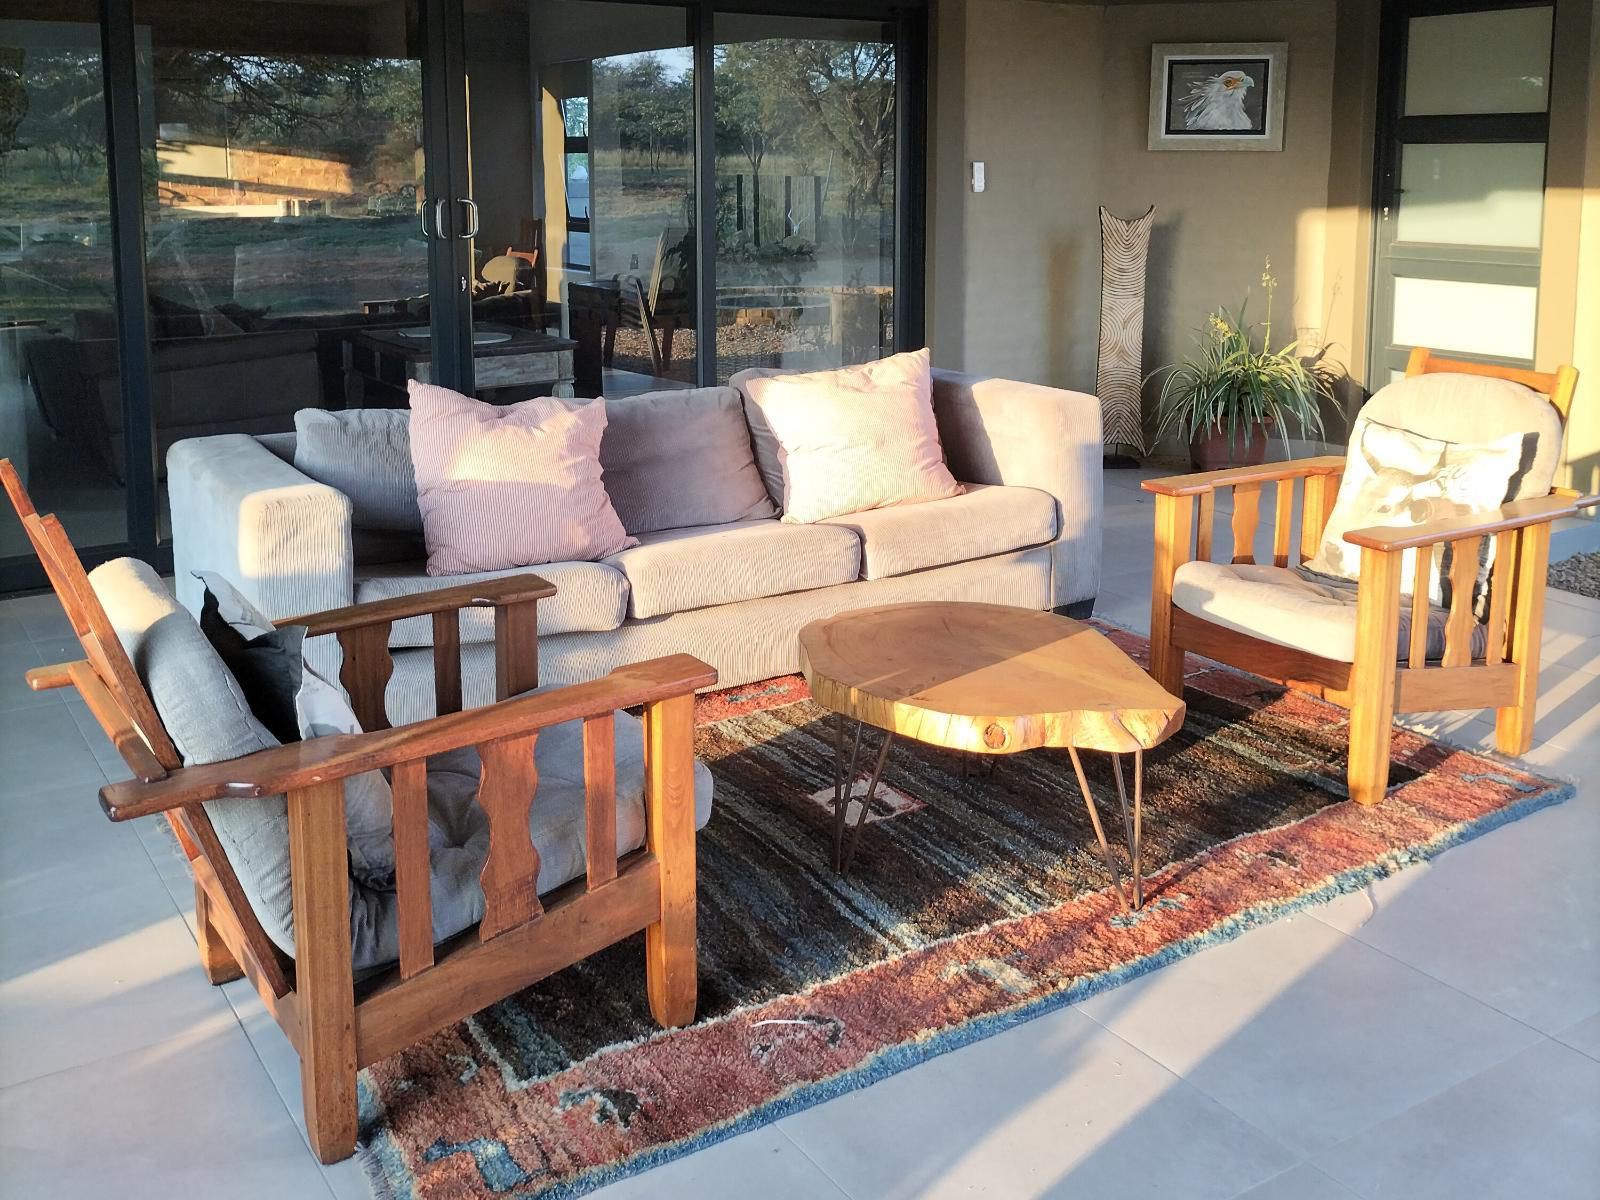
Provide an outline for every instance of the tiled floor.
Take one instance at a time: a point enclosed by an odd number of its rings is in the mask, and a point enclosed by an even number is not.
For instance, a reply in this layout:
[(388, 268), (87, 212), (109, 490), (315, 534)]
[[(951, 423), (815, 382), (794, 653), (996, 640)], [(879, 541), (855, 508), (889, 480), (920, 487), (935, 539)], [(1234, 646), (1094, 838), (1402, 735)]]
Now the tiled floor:
[[(604, 1191), (604, 1197), (803, 1200), (933, 1197), (1152, 1196), (1319, 1200), (1359, 1197), (1590, 1197), (1600, 1170), (1600, 603), (1552, 594), (1535, 764), (1581, 782), (1577, 797), (1356, 895), (1257, 931), (1128, 985)], [(194, 961), (191, 884), (158, 825), (112, 826), (99, 815), (92, 790), (121, 766), (77, 702), (23, 690), (21, 671), (68, 654), (67, 628), (48, 598), (0, 603), (0, 1196), (366, 1197), (368, 1189), (353, 1162), (322, 1169), (304, 1145), (294, 1056), (246, 984), (208, 987)], [(1134, 471), (1109, 473), (1102, 616), (1141, 629), (1147, 620), (1151, 511)], [(1421, 725), (1454, 741), (1489, 746), (1493, 729), (1481, 713), (1428, 716)]]

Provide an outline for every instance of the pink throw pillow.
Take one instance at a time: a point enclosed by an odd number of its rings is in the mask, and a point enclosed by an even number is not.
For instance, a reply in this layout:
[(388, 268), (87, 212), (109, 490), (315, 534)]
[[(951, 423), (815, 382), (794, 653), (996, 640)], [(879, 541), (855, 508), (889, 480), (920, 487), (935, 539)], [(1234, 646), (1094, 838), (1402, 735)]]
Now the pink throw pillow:
[(506, 406), (491, 405), (438, 386), (411, 381), (410, 445), (428, 555), (427, 574), (437, 576), (496, 570), (561, 561), (597, 560), (638, 543), (625, 532), (603, 485), (598, 451), (607, 420), (603, 399), (581, 402), (545, 396)]
[(777, 441), (783, 478), (783, 521), (810, 524), (834, 516), (883, 507), (929, 501), (962, 494), (963, 490), (945, 464), (932, 405), (930, 355), (926, 348), (858, 366), (822, 372), (749, 378), (743, 387)]

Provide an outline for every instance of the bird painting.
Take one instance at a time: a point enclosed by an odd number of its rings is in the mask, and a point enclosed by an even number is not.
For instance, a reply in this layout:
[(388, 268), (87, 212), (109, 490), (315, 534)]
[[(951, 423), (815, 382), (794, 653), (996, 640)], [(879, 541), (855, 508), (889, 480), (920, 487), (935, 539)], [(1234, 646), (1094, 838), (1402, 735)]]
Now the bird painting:
[(1244, 108), (1248, 91), (1256, 85), (1253, 77), (1241, 69), (1231, 69), (1194, 82), (1185, 101), (1185, 125), (1188, 130), (1227, 131), (1251, 130), (1254, 124)]

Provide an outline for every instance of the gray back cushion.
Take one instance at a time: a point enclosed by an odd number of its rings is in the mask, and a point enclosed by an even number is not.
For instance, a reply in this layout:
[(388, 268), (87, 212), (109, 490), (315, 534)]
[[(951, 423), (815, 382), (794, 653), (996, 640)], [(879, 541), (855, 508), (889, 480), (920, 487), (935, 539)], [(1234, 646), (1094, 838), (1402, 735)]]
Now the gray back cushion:
[(1560, 416), (1547, 397), (1508, 380), (1445, 372), (1402, 378), (1378, 390), (1362, 408), (1350, 438), (1351, 453), (1357, 453), (1367, 421), (1395, 427), (1439, 441), (1463, 444), (1487, 444), (1516, 432), (1524, 436), (1523, 465), (1513, 480), (1509, 500), (1549, 494), (1561, 456), (1563, 430)]
[(306, 476), (341, 491), (352, 503), (352, 525), (357, 528), (421, 533), (422, 525), (409, 441), (409, 409), (361, 409), (338, 411), (303, 409), (295, 414), (296, 437), (292, 464)]
[[(129, 557), (99, 565), (88, 578), (185, 765), (201, 765), (240, 757), (280, 744), (251, 712), (242, 690), (191, 614), (177, 602), (151, 567)], [(293, 953), (292, 914), (286, 801), (281, 796), (213, 801), (205, 806), (232, 867), (268, 936), (286, 952)]]
[(605, 489), (629, 534), (772, 517), (777, 513), (758, 472), (739, 392), (729, 386), (654, 392), (606, 400), (607, 424), (600, 451)]

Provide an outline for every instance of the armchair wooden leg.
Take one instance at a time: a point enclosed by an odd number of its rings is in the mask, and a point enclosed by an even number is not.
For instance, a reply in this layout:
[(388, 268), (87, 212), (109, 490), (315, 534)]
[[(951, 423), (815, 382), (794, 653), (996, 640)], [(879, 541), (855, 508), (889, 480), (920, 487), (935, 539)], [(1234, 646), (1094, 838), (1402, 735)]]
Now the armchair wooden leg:
[(227, 948), (211, 919), (212, 901), (201, 885), (195, 882), (195, 906), (196, 932), (202, 967), (209, 982), (215, 985), (224, 984), (243, 977), (243, 970)]
[(693, 695), (663, 700), (647, 707), (645, 717), (647, 793), (647, 846), (659, 863), (661, 883), (661, 919), (646, 928), (647, 992), (652, 1015), (664, 1028), (685, 1025), (694, 1019), (697, 1001), (695, 813), (693, 786)]
[(346, 841), (342, 781), (336, 780), (288, 793), (288, 806), (296, 953), (295, 989), (300, 1027), (301, 1076), (305, 1119), (312, 1148), (323, 1163), (334, 1163), (354, 1153), (357, 1132), (356, 1049)]
[(1396, 689), (1401, 554), (1363, 548), (1358, 598), (1356, 655), (1351, 674), (1348, 785), (1351, 799), (1362, 804), (1377, 804), (1386, 794), (1390, 764), (1390, 746)]
[(1182, 696), (1185, 659), (1184, 651), (1173, 644), (1171, 591), (1173, 576), (1178, 567), (1189, 560), (1193, 526), (1193, 498), (1158, 495), (1156, 505), (1155, 534), (1150, 635), (1150, 674), (1157, 683), (1176, 696)]
[(1551, 525), (1541, 524), (1521, 530), (1515, 576), (1508, 658), (1517, 669), (1516, 703), (1496, 710), (1496, 746), (1500, 752), (1510, 755), (1524, 755), (1531, 749), (1533, 742)]

